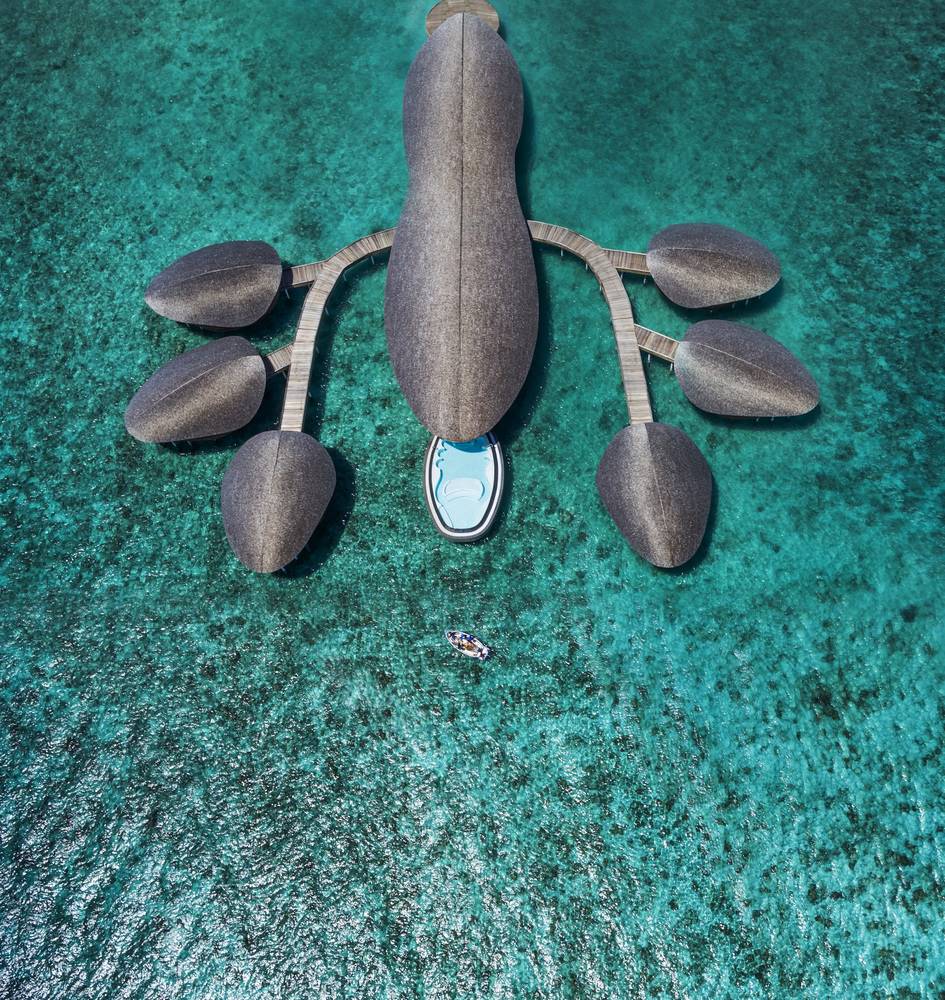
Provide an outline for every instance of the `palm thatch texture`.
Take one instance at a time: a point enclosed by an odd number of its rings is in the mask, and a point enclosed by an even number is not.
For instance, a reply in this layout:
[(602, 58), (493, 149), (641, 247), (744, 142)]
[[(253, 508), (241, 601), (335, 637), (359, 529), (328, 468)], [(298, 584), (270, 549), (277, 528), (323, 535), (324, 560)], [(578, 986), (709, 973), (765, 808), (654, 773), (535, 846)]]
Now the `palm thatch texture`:
[[(428, 17), (429, 38), (411, 67), (404, 93), (404, 131), (410, 182), (389, 269), (385, 301), (385, 325), (394, 371), (416, 415), (434, 434), (457, 442), (489, 432), (510, 406), (528, 374), (537, 335), (538, 295), (529, 237), (576, 253), (594, 271), (610, 308), (631, 423), (614, 438), (598, 466), (597, 485), (605, 506), (635, 550), (657, 566), (678, 566), (691, 558), (702, 540), (711, 499), (711, 473), (695, 445), (677, 428), (653, 422), (636, 330), (656, 354), (675, 361), (684, 392), (702, 408), (727, 413), (761, 407), (785, 415), (816, 404), (816, 387), (803, 366), (771, 338), (724, 323), (696, 324), (681, 343), (637, 326), (618, 271), (651, 275), (671, 300), (693, 309), (761, 295), (780, 279), (778, 262), (761, 244), (727, 227), (710, 224), (672, 225), (652, 238), (646, 254), (603, 249), (571, 230), (524, 221), (515, 186), (514, 156), (522, 125), (523, 91), (513, 57), (497, 34), (498, 18), (488, 0), (440, 0)], [(349, 263), (392, 245), (393, 230), (363, 238), (325, 261), (284, 270), (275, 249), (261, 241), (216, 244), (180, 258), (151, 281), (145, 296), (149, 306), (169, 319), (215, 329), (248, 327), (271, 309), (280, 288), (311, 284), (293, 343), (281, 429), (255, 436), (238, 451), (224, 479), (221, 500), (227, 536), (239, 559), (256, 571), (269, 572), (296, 558), (324, 513), (335, 487), (335, 471), (325, 448), (302, 432), (310, 370), (320, 318), (334, 283)], [(135, 395), (126, 412), (126, 427), (139, 440), (215, 437), (248, 421), (260, 403), (267, 375), (287, 364), (286, 348), (263, 360), (243, 338), (233, 337), (188, 353), (162, 367)]]
[(612, 439), (598, 466), (596, 484), (604, 506), (634, 550), (651, 564), (663, 568), (678, 567), (689, 561), (698, 550), (704, 534), (712, 497), (712, 477), (704, 457), (688, 436), (675, 426), (653, 422), (626, 426)]
[(208, 246), (179, 258), (155, 277), (145, 291), (145, 301), (156, 313), (175, 321), (211, 329), (236, 329), (252, 325), (269, 312), (282, 286), (283, 267), (278, 254), (269, 244), (259, 241), (232, 241)]
[[(178, 321), (216, 330), (243, 328), (267, 313), (279, 288), (303, 287), (315, 281), (328, 260), (282, 268), (275, 250), (266, 243), (236, 241), (208, 246), (180, 258), (154, 278), (146, 293), (146, 303), (160, 314)], [(609, 249), (604, 251), (619, 272), (652, 277), (669, 300), (688, 308), (711, 308), (763, 294), (779, 282), (780, 266), (773, 254), (757, 241), (729, 227), (710, 223), (687, 223), (670, 226), (653, 237), (648, 253)], [(531, 228), (545, 224), (529, 223)]]
[[(684, 392), (692, 403), (707, 412), (733, 418), (789, 418), (807, 414), (819, 404), (819, 389), (811, 374), (795, 355), (777, 341), (751, 326), (724, 321), (708, 320), (692, 325), (680, 341), (636, 323), (634, 332), (641, 351), (671, 363)], [(288, 344), (262, 359), (270, 376), (288, 370), (293, 344)], [(165, 439), (180, 440), (188, 435), (178, 433)], [(240, 383), (236, 391), (249, 392)], [(141, 440), (149, 439), (132, 431)], [(207, 385), (208, 396), (213, 387)], [(169, 412), (168, 419), (177, 419)]]
[(263, 399), (267, 379), (266, 366), (255, 347), (241, 336), (228, 336), (179, 355), (160, 368), (135, 394), (125, 411), (124, 422), (129, 434), (142, 442), (163, 443), (185, 440), (200, 440), (224, 435), (248, 423), (256, 413)]
[(136, 392), (125, 411), (124, 420), (128, 434), (143, 442), (160, 443), (209, 440), (235, 431), (252, 421), (261, 404), (268, 378), (285, 371), (291, 358), (291, 343), (262, 357), (247, 339), (236, 336), (229, 336), (183, 353), (165, 364)]
[(521, 82), (514, 60), (503, 40), (474, 14), (457, 14), (437, 28), (413, 61), (404, 92), (404, 133), (409, 171), (409, 189), (392, 248), (385, 297), (385, 325), (393, 369), (412, 410), (432, 434), (454, 441), (468, 441), (490, 431), (509, 408), (524, 383), (533, 355), (538, 327), (538, 292), (529, 231), (517, 198), (514, 157), (522, 125), (523, 102)]
[[(816, 385), (803, 365), (781, 345), (751, 327), (720, 321), (707, 321), (693, 326), (681, 342), (634, 324), (635, 335), (641, 348), (676, 364), (676, 373), (689, 400), (706, 411), (731, 416), (794, 416), (812, 409), (819, 401)], [(200, 439), (226, 433), (251, 420), (261, 397), (256, 350), (243, 338), (227, 338), (174, 359), (155, 374), (130, 403), (127, 418), (128, 431), (142, 440)], [(287, 269), (282, 281), (288, 287), (320, 282), (322, 287), (315, 306), (309, 298), (303, 311), (313, 348), (321, 307), (343, 268), (358, 259), (391, 246), (393, 230), (365, 237), (328, 260)], [(646, 274), (641, 255), (599, 248), (572, 231), (538, 222), (529, 223), (532, 239), (566, 249), (592, 265), (605, 293), (615, 291), (608, 263), (620, 270)], [(649, 403), (632, 348), (620, 354), (626, 382), (637, 387), (637, 413), (646, 427)], [(640, 473), (628, 469), (638, 449), (613, 451), (606, 462), (627, 464), (622, 475), (644, 482), (655, 467), (652, 463)], [(620, 481), (620, 475), (602, 475), (598, 483), (607, 506), (617, 518), (625, 517), (626, 506), (613, 501), (613, 484)], [(266, 374), (286, 370), (294, 347), (290, 344), (262, 360)], [(608, 297), (617, 332), (633, 319), (616, 288), (616, 297)], [(299, 426), (303, 413), (309, 356), (299, 374), (294, 426)], [(687, 545), (665, 546), (661, 554), (650, 544), (651, 561), (680, 558)], [(647, 536), (630, 523), (621, 526), (624, 533), (638, 540)], [(668, 501), (656, 482), (650, 484), (665, 508)], [(199, 281), (190, 284), (188, 294), (200, 297)], [(689, 274), (693, 284), (700, 280), (698, 268)], [(239, 281), (239, 272), (228, 272), (230, 280)], [(699, 478), (689, 462), (693, 482)]]
[(241, 447), (227, 469), (221, 488), (221, 507), (225, 531), (232, 549), (243, 564), (256, 572), (269, 573), (284, 567), (299, 555), (323, 516), (335, 488), (336, 474), (331, 458), (325, 448), (311, 436), (300, 432), (273, 430), (256, 435)]
[(676, 304), (686, 308), (709, 308), (759, 296), (774, 287), (780, 279), (780, 266), (776, 257), (759, 242), (738, 231), (722, 225), (706, 223), (686, 223), (668, 226), (651, 238), (646, 255), (646, 267), (662, 293)]
[(819, 388), (806, 367), (785, 347), (759, 330), (744, 324), (708, 319), (690, 326), (681, 342), (639, 325), (636, 330), (641, 349), (672, 363), (677, 378), (689, 401), (704, 411), (727, 417), (759, 418), (794, 417), (808, 413), (819, 404)]
[[(677, 354), (680, 342), (637, 324), (636, 333), (640, 349), (677, 364), (676, 373), (690, 401), (706, 411), (730, 417), (791, 417), (807, 413), (819, 403), (819, 391), (808, 371), (786, 348), (749, 326), (707, 320), (690, 328), (683, 342), (689, 345)], [(192, 358), (185, 355), (160, 369), (129, 404), (127, 424), (130, 434), (144, 441), (198, 440), (230, 432), (249, 421), (255, 411), (252, 400), (259, 398), (258, 380), (248, 377), (254, 367), (238, 364), (231, 344), (217, 355), (204, 349)], [(740, 291), (758, 291), (777, 274), (777, 265), (752, 286), (753, 257), (762, 260), (771, 255), (754, 240), (726, 227), (706, 224), (682, 224), (662, 232), (712, 231), (715, 250), (676, 259), (676, 278), (699, 292), (708, 304), (718, 304), (719, 286), (706, 262), (722, 258), (740, 275)], [(178, 306), (191, 316), (207, 319), (209, 304), (230, 295), (239, 300), (245, 280), (240, 267), (207, 271), (188, 265), (192, 280), (177, 286)], [(323, 271), (336, 257), (284, 269), (280, 284), (284, 287), (301, 287), (332, 278)], [(216, 244), (179, 259), (163, 273), (180, 272), (184, 261), (240, 258), (243, 244)], [(649, 275), (645, 254), (616, 250), (604, 250), (619, 272)], [(361, 254), (389, 249), (393, 230), (363, 238), (351, 246)], [(290, 345), (263, 359), (268, 374), (289, 368)], [(222, 369), (190, 381), (198, 363)], [(558, 228), (531, 221), (532, 238), (541, 241), (534, 233)], [(304, 398), (305, 382), (301, 383), (296, 394)], [(253, 353), (247, 341), (242, 341), (246, 354)], [(677, 249), (683, 240), (671, 241)]]

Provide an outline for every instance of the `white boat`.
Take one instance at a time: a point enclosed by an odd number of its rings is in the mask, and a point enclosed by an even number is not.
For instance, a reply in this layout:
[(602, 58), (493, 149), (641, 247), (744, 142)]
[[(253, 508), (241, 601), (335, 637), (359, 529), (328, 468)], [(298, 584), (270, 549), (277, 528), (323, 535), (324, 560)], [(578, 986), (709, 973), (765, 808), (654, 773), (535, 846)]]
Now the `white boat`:
[(485, 660), (490, 655), (491, 651), (481, 640), (469, 633), (455, 630), (448, 630), (445, 634), (452, 647), (467, 656), (481, 660)]

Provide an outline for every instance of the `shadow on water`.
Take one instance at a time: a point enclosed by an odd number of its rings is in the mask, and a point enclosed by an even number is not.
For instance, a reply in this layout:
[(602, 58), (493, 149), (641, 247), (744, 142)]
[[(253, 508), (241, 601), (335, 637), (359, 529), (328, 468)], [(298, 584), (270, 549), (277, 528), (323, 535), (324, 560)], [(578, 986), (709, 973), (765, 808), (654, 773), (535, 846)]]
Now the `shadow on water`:
[(186, 324), (187, 329), (209, 340), (221, 339), (230, 336), (241, 336), (258, 346), (262, 353), (288, 342), (293, 335), (294, 321), (307, 291), (306, 287), (293, 289), (282, 286), (279, 291), (269, 311), (258, 321), (247, 327), (231, 329), (218, 329)]
[[(512, 405), (499, 422), (494, 430), (504, 448), (514, 442), (529, 421), (546, 383), (551, 351), (551, 308), (547, 285), (547, 275), (544, 262), (536, 244), (532, 243), (538, 287), (539, 307), (539, 322), (535, 352), (524, 384)], [(535, 145), (532, 102), (528, 87), (523, 83), (523, 126), (516, 153), (516, 177), (519, 199), (526, 219), (530, 217), (530, 191), (529, 180)], [(512, 488), (510, 462), (507, 455), (506, 466), (507, 470), (506, 491)], [(504, 516), (504, 512), (499, 513), (499, 522)]]
[(336, 487), (323, 517), (309, 541), (295, 560), (287, 566), (281, 575), (288, 579), (296, 579), (308, 576), (318, 571), (330, 558), (344, 533), (354, 507), (356, 494), (356, 473), (354, 468), (337, 449), (329, 447), (328, 451), (336, 470)]
[(516, 153), (516, 179), (520, 203), (527, 219), (532, 217), (531, 212), (531, 192), (530, 177), (535, 154), (535, 137), (533, 105), (530, 89), (523, 81), (523, 103), (524, 113), (522, 129)]
[(652, 278), (645, 278), (633, 275), (623, 274), (624, 285), (632, 299), (637, 324), (649, 325), (637, 312), (638, 301), (642, 314), (646, 311), (645, 297), (650, 293), (660, 297), (663, 304), (680, 319), (679, 329), (666, 329), (658, 331), (680, 340), (688, 327), (704, 320), (722, 320), (730, 322), (743, 322), (752, 325), (751, 320), (755, 317), (764, 315), (778, 303), (784, 294), (783, 280), (761, 296), (727, 305), (706, 309), (689, 309), (678, 305), (662, 295)]
[(324, 418), (327, 391), (332, 369), (332, 349), (338, 326), (338, 316), (356, 292), (364, 276), (369, 272), (386, 265), (388, 252), (383, 251), (374, 255), (374, 261), (368, 258), (350, 266), (338, 280), (329, 298), (319, 327), (316, 353), (313, 358), (309, 382), (310, 397), (306, 409), (305, 430), (318, 438)]
[[(317, 344), (310, 375), (310, 398), (306, 409), (305, 430), (317, 439), (324, 418), (325, 404), (325, 392), (331, 372), (331, 349), (337, 328), (337, 313), (351, 295), (365, 269), (372, 267), (369, 259), (350, 267), (339, 280), (328, 301), (318, 332)], [(262, 432), (278, 428), (281, 418), (286, 382), (286, 372), (269, 378), (264, 399), (253, 419), (241, 428), (218, 438), (164, 445), (168, 449), (187, 454), (238, 450), (250, 438)], [(381, 255), (377, 254), (376, 260), (379, 266)], [(283, 340), (288, 343), (291, 332)]]
[(535, 351), (529, 371), (522, 388), (512, 405), (496, 426), (495, 432), (504, 448), (514, 442), (529, 423), (546, 385), (553, 344), (552, 332), (553, 327), (551, 302), (548, 290), (547, 268), (542, 254), (535, 252), (539, 303), (539, 322)]
[[(657, 331), (681, 340), (690, 326), (704, 320), (722, 320), (732, 322), (747, 322), (755, 316), (767, 313), (779, 300), (783, 294), (783, 281), (760, 297), (726, 306), (704, 310), (686, 309), (675, 304), (663, 297), (663, 303), (685, 323), (683, 329)], [(758, 418), (732, 417), (710, 413), (695, 407), (700, 416), (711, 424), (739, 430), (766, 431), (786, 430), (791, 431), (806, 429), (817, 422), (821, 415), (821, 404), (811, 411), (796, 417)], [(621, 275), (631, 299), (636, 322), (644, 327), (648, 324), (638, 315), (636, 293), (642, 286), (642, 279)], [(645, 360), (650, 360), (645, 352), (640, 351)], [(648, 286), (655, 284), (648, 280)]]
[[(313, 359), (309, 382), (310, 396), (306, 409), (305, 430), (318, 440), (325, 416), (327, 391), (332, 369), (332, 349), (338, 329), (338, 317), (341, 310), (356, 292), (365, 274), (386, 262), (386, 253), (378, 253), (372, 262), (370, 258), (350, 266), (338, 280), (327, 303), (318, 332), (318, 348)], [(356, 492), (356, 471), (349, 461), (335, 448), (327, 448), (336, 470), (336, 487), (321, 521), (307, 544), (300, 554), (284, 571), (283, 575), (290, 580), (310, 575), (320, 569), (335, 550), (346, 528), (354, 507)]]
[[(337, 449), (328, 448), (336, 471), (336, 487), (321, 522), (300, 554), (280, 575), (291, 580), (307, 576), (321, 568), (334, 551), (344, 532), (354, 506), (356, 476), (354, 468)], [(318, 332), (317, 348), (310, 373), (310, 398), (306, 409), (305, 430), (317, 440), (324, 420), (326, 390), (331, 374), (332, 347), (338, 327), (338, 313), (354, 293), (361, 278), (372, 265), (369, 259), (350, 267), (339, 280), (328, 301)], [(211, 440), (164, 446), (189, 456), (225, 451), (236, 453), (249, 439), (262, 432), (278, 428), (281, 417), (286, 381), (285, 373), (270, 378), (262, 404), (251, 422), (233, 433)], [(376, 265), (380, 265), (382, 257), (378, 254), (375, 259)]]
[(705, 531), (699, 547), (691, 559), (681, 566), (675, 568), (656, 570), (660, 573), (675, 576), (681, 576), (697, 568), (705, 558), (711, 546), (717, 519), (718, 497), (718, 487), (714, 475), (712, 481), (712, 496)]
[[(545, 262), (533, 246), (538, 284), (539, 306), (539, 326), (534, 357), (521, 392), (495, 429), (504, 449), (513, 444), (529, 422), (544, 389), (551, 360), (551, 307)], [(305, 430), (318, 440), (325, 414), (326, 388), (330, 379), (332, 347), (337, 329), (337, 313), (352, 295), (365, 269), (386, 263), (387, 255), (382, 253), (347, 269), (336, 285), (326, 305), (318, 333), (318, 343), (309, 380), (310, 396), (306, 409)], [(336, 468), (337, 486), (324, 517), (301, 555), (283, 573), (288, 578), (304, 577), (318, 570), (336, 548), (353, 508), (355, 493), (355, 470), (336, 449), (328, 449)], [(253, 420), (241, 429), (217, 439), (166, 446), (188, 454), (236, 451), (249, 439), (259, 433), (279, 427), (285, 386), (285, 374), (270, 378), (264, 400)], [(255, 325), (237, 333), (258, 344), (262, 354), (288, 343), (293, 334), (292, 320), (298, 316), (307, 288), (281, 290), (270, 312)], [(527, 219), (530, 212), (530, 172), (535, 146), (533, 104), (530, 89), (523, 84), (523, 127), (516, 154), (516, 173), (520, 202)], [(502, 502), (493, 530), (473, 545), (484, 544), (503, 527), (508, 507), (507, 499)], [(505, 451), (506, 495), (514, 490), (514, 459)], [(207, 336), (225, 336), (231, 331), (199, 331)]]
[(745, 418), (727, 417), (698, 410), (700, 416), (714, 426), (724, 427), (738, 431), (768, 432), (787, 431), (792, 432), (806, 429), (817, 423), (821, 418), (821, 406), (819, 405), (811, 411), (796, 417), (756, 418)]

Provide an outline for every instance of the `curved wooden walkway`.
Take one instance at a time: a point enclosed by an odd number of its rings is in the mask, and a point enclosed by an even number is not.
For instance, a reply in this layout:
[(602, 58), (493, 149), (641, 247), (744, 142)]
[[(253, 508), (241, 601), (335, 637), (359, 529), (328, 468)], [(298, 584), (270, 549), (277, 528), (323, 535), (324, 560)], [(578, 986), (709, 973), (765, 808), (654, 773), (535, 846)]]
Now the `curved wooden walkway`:
[[(635, 324), (630, 300), (619, 274), (620, 270), (645, 275), (645, 255), (604, 249), (573, 230), (536, 221), (528, 221), (533, 241), (565, 250), (582, 260), (595, 275), (610, 311), (630, 419), (631, 423), (651, 422), (653, 418), (637, 333), (643, 337), (650, 352), (672, 361), (677, 341)], [(298, 323), (294, 342), (268, 355), (264, 360), (270, 374), (289, 369), (281, 423), (281, 430), (302, 431), (318, 328), (332, 290), (346, 268), (374, 254), (390, 249), (396, 230), (388, 229), (361, 238), (325, 260), (290, 268), (288, 284), (293, 288), (310, 284)]]
[(528, 221), (533, 240), (566, 250), (584, 261), (597, 278), (610, 311), (629, 415), (631, 423), (653, 422), (653, 417), (643, 364), (636, 336), (636, 329), (630, 300), (622, 280), (608, 252), (585, 237), (572, 230), (535, 221)]
[(359, 239), (323, 262), (292, 269), (291, 280), (295, 280), (297, 272), (301, 273), (312, 267), (315, 277), (304, 301), (292, 348), (280, 429), (287, 431), (302, 431), (307, 400), (310, 375), (318, 329), (329, 297), (338, 279), (347, 267), (373, 254), (390, 248), (395, 230), (385, 230)]

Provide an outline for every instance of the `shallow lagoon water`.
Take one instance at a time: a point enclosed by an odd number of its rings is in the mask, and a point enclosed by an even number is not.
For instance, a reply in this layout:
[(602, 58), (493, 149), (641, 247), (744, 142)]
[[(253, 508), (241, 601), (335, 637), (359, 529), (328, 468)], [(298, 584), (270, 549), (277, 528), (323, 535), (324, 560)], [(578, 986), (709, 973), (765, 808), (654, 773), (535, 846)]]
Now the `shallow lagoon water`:
[[(399, 131), (402, 81), (423, 36), (424, 3), (61, 3), (11, 1), (0, 11), (2, 130), (2, 589), (0, 986), (12, 998), (475, 997), (927, 997), (944, 990), (942, 519), (943, 13), (935, 3), (721, 4), (524, 1), (499, 6), (528, 94), (519, 184), (529, 217), (574, 227), (604, 245), (640, 250), (661, 226), (693, 218), (727, 223), (763, 239), (783, 261), (781, 288), (724, 318), (745, 318), (798, 353), (822, 385), (821, 410), (798, 422), (746, 424), (700, 415), (658, 360), (648, 367), (657, 417), (684, 428), (708, 457), (717, 487), (707, 544), (691, 566), (671, 574), (648, 567), (625, 546), (595, 495), (594, 468), (626, 416), (608, 318), (594, 281), (578, 262), (537, 250), (543, 320), (536, 362), (521, 400), (499, 429), (508, 464), (507, 499), (495, 533), (474, 547), (451, 546), (431, 526), (420, 482), (427, 438), (400, 394), (385, 353), (382, 264), (358, 268), (335, 296), (315, 368), (312, 428), (337, 461), (340, 488), (312, 548), (285, 576), (252, 576), (229, 553), (218, 509), (219, 482), (237, 444), (278, 417), (277, 393), (249, 431), (188, 453), (140, 445), (123, 433), (122, 411), (133, 390), (162, 363), (205, 337), (148, 313), (141, 294), (151, 276), (181, 253), (223, 238), (266, 238), (292, 263), (317, 258), (396, 219), (407, 182)], [(667, 305), (652, 286), (626, 278), (640, 323), (680, 336), (695, 316)], [(484, 665), (456, 656), (442, 638), (446, 627), (471, 629), (496, 650)], [(296, 294), (254, 334), (263, 349), (287, 340), (302, 299)]]

